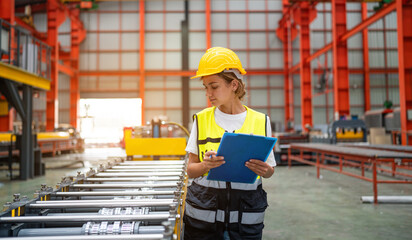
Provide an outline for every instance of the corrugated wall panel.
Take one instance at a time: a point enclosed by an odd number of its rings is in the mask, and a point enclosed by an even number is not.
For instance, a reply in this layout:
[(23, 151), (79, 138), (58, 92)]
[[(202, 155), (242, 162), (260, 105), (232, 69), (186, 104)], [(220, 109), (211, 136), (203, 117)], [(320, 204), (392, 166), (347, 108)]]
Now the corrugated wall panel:
[(121, 64), (122, 62), (121, 69), (124, 70), (138, 70), (139, 62), (139, 55), (136, 53), (122, 53), (121, 56)]
[(92, 71), (97, 69), (97, 54), (95, 53), (80, 53), (80, 61), (79, 67), (80, 71)]
[(117, 53), (100, 53), (98, 56), (99, 63), (98, 68), (98, 69), (103, 70), (118, 70), (119, 68), (119, 64), (118, 66), (119, 60), (119, 54)]
[(100, 89), (104, 90), (108, 90), (119, 89), (119, 76), (100, 76), (98, 85)]
[(70, 122), (70, 77), (67, 75), (60, 73), (58, 77), (59, 77), (58, 90), (59, 90), (58, 95), (58, 106), (59, 110), (58, 114), (58, 123), (61, 124), (69, 124)]
[(313, 117), (313, 121), (314, 125), (326, 124), (326, 111), (324, 107), (314, 107)]
[(135, 89), (137, 94), (138, 91), (139, 85), (139, 77), (135, 76), (122, 76), (121, 79), (121, 88), (124, 89)]
[[(128, 11), (135, 11), (139, 10), (139, 7), (138, 2), (128, 1), (123, 1), (121, 5), (121, 10)], [(128, 14), (122, 14), (125, 15), (130, 15)]]
[(47, 14), (45, 13), (35, 13), (37, 14), (33, 14), (33, 19), (34, 27), (35, 25), (37, 31), (42, 32), (47, 32)]
[[(86, 76), (84, 77), (80, 77), (79, 80), (79, 88), (82, 89), (96, 89), (97, 87), (97, 77), (93, 76)], [(80, 93), (82, 93), (81, 91)]]
[(34, 125), (37, 131), (43, 131), (45, 130), (46, 120), (46, 91), (38, 91), (34, 94), (33, 103), (33, 119)]
[[(271, 106), (272, 106), (279, 108), (284, 108), (284, 104), (283, 89), (271, 89), (270, 92), (270, 100)], [(277, 120), (282, 120), (280, 119), (279, 119)]]
[(71, 30), (71, 22), (70, 18), (66, 18), (65, 22), (61, 25), (60, 26), (58, 30), (59, 32), (64, 34), (59, 34), (58, 39), (61, 45), (63, 50), (67, 50), (68, 51), (70, 50), (71, 42), (71, 38), (70, 34)]

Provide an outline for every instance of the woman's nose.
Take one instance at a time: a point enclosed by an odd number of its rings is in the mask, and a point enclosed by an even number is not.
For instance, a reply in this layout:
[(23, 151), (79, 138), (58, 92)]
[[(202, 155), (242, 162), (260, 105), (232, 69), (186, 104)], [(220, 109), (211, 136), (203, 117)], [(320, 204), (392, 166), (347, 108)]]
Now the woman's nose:
[(206, 92), (206, 94), (207, 97), (211, 96), (211, 94), (209, 90), (207, 88), (205, 92)]

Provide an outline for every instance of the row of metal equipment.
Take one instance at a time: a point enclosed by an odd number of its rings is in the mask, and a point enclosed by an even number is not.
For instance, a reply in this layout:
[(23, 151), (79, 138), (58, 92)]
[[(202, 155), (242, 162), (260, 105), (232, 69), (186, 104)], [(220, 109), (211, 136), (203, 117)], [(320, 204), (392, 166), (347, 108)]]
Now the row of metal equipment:
[(34, 200), (14, 194), (14, 202), (5, 204), (4, 212), (0, 214), (0, 235), (1, 239), (86, 239), (181, 239), (183, 227), (182, 220), (184, 206), (185, 190), (187, 185), (186, 170), (186, 160), (138, 161), (127, 161), (119, 158), (110, 161), (96, 169), (91, 168), (87, 173), (78, 172), (77, 177), (64, 177), (55, 189), (43, 185), (40, 190), (36, 191)]

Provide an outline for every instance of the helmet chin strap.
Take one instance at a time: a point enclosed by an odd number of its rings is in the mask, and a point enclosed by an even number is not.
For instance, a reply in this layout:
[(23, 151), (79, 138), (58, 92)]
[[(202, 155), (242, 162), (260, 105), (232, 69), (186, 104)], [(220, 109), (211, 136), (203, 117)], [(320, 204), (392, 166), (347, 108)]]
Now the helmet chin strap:
[(227, 69), (222, 71), (225, 73), (231, 73), (235, 74), (235, 75), (239, 80), (243, 81), (243, 76), (240, 72), (239, 70), (235, 69)]

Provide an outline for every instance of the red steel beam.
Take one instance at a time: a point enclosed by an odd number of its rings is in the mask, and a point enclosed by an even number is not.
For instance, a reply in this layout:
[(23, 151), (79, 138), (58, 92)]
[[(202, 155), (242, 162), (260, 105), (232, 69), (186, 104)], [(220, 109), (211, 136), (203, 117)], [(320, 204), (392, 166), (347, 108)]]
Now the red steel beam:
[(69, 66), (65, 64), (67, 63), (63, 64), (59, 63), (57, 64), (58, 70), (58, 71), (63, 73), (71, 77), (75, 76), (74, 75), (74, 72), (72, 68), (72, 66)]
[(370, 17), (366, 19), (356, 26), (348, 31), (347, 31), (341, 36), (340, 41), (344, 41), (361, 31), (365, 28), (369, 26), (378, 20), (381, 19), (388, 14), (395, 10), (396, 8), (395, 2), (390, 2), (392, 3), (389, 3), (384, 7), (380, 10)]
[(397, 19), (398, 29), (398, 60), (399, 74), (398, 72), (399, 80), (400, 108), (401, 112), (401, 133), (402, 145), (412, 145), (412, 119), (407, 115), (411, 115), (412, 109), (412, 38), (412, 3), (400, 0), (396, 0)]
[[(290, 54), (290, 50), (291, 44), (290, 39), (292, 39), (288, 31), (291, 29), (291, 23), (290, 18), (285, 18), (282, 29), (283, 39), (283, 45), (284, 67), (284, 92), (285, 110), (284, 108), (285, 131), (290, 131), (294, 129), (288, 122), (294, 122), (293, 101), (293, 82), (291, 78), (291, 74), (289, 72), (289, 67), (292, 62), (292, 54)], [(283, 14), (287, 13), (289, 6), (288, 0), (283, 0)]]
[(139, 83), (139, 97), (141, 98), (142, 104), (141, 111), (142, 124), (146, 123), (145, 122), (145, 2), (144, 0), (140, 0), (139, 5), (140, 27), (140, 69), (139, 78), (140, 76)]
[(210, 0), (206, 0), (205, 2), (205, 6), (206, 24), (206, 49), (212, 48), (211, 47), (211, 5)]
[(339, 119), (340, 116), (346, 116), (350, 114), (349, 91), (349, 81), (348, 60), (348, 56), (347, 45), (346, 41), (338, 41), (345, 34), (347, 30), (346, 25), (346, 0), (332, 0), (332, 28), (333, 50), (333, 78), (334, 100), (334, 108), (335, 120)]
[(306, 127), (308, 125), (313, 126), (312, 117), (312, 98), (311, 75), (311, 69), (310, 62), (305, 61), (310, 55), (310, 27), (309, 29), (310, 21), (310, 8), (308, 2), (301, 2), (300, 5), (300, 18), (299, 16), (300, 28), (299, 34), (300, 42), (300, 80), (301, 88), (300, 86), (301, 104), (301, 122), (303, 131), (309, 131)]
[[(368, 34), (368, 30), (369, 29), (365, 28), (362, 31), (363, 37), (362, 42), (363, 40), (363, 62), (364, 74), (363, 72), (364, 80), (364, 110), (365, 112), (370, 110), (371, 109), (370, 90), (370, 76), (369, 57), (369, 53)], [(364, 22), (367, 18), (367, 3), (362, 3), (361, 7), (362, 15), (362, 19)]]
[(58, 123), (58, 72), (59, 54), (58, 33), (58, 29), (60, 25), (65, 21), (66, 15), (60, 4), (57, 0), (47, 1), (47, 23), (48, 27), (47, 32), (47, 41), (48, 45), (52, 48), (51, 55), (51, 80), (50, 89), (47, 93), (46, 108), (46, 130), (50, 131), (54, 130)]
[[(396, 7), (394, 2), (392, 2), (383, 7), (382, 9), (373, 15), (366, 19), (356, 26), (350, 30), (345, 32), (338, 40), (338, 41), (342, 41), (346, 40), (352, 36), (366, 28), (378, 20), (382, 18), (391, 12), (395, 10)], [(307, 61), (311, 61), (316, 58), (330, 50), (333, 46), (333, 43), (329, 43), (319, 50), (310, 56)]]
[[(78, 115), (79, 107), (78, 105), (80, 100), (79, 79), (79, 67), (80, 47), (80, 43), (84, 40), (86, 36), (86, 32), (81, 21), (71, 21), (71, 49), (70, 53), (71, 67), (73, 71), (73, 75), (71, 76), (70, 85), (70, 123), (74, 128), (78, 128)], [(75, 9), (70, 12), (71, 17), (75, 19), (79, 19), (80, 15), (80, 10)]]
[[(14, 0), (2, 0), (0, 3), (0, 18), (1, 18), (7, 21), (13, 25), (14, 25), (15, 19), (15, 14), (14, 10), (15, 2)], [(0, 131), (11, 131), (13, 130), (13, 126), (14, 116), (12, 110), (11, 108), (7, 115), (0, 116)], [(14, 33), (13, 35), (14, 30), (12, 28), (11, 37), (13, 38)], [(11, 39), (10, 43), (13, 43), (14, 41), (15, 40)]]

